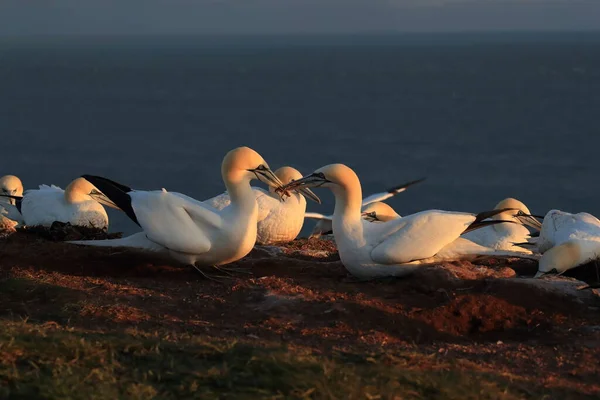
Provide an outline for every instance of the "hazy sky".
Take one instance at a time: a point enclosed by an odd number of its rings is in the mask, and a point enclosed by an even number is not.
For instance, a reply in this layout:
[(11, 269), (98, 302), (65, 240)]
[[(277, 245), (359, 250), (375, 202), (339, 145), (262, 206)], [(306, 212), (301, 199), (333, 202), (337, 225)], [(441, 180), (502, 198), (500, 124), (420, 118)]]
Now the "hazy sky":
[(0, 35), (63, 34), (95, 34), (232, 33), (313, 33), (336, 32), (411, 31), (514, 30), (579, 30), (600, 29), (600, 0), (0, 0)]

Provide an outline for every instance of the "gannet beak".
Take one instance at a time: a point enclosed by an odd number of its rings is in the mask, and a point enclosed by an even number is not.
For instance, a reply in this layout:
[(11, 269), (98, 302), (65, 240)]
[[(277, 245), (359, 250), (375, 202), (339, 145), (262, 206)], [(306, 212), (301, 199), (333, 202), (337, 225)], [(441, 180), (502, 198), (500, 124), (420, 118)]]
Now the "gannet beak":
[(282, 181), (276, 176), (272, 170), (264, 165), (260, 165), (260, 166), (254, 169), (248, 170), (252, 172), (256, 175), (257, 179), (270, 186), (281, 190), (284, 185)]
[(376, 212), (365, 212), (361, 214), (362, 218), (370, 222), (375, 222), (380, 220), (377, 217)]
[(299, 190), (300, 187), (318, 187), (326, 183), (331, 182), (326, 179), (323, 173), (313, 173), (295, 181), (292, 181), (283, 187), (282, 190)]
[[(524, 213), (520, 210), (515, 216), (523, 225), (528, 226), (536, 230), (540, 231), (542, 228), (542, 223), (538, 221), (539, 220), (535, 218), (540, 218), (539, 216), (532, 215)], [(541, 217), (542, 221), (544, 217)]]
[(307, 187), (302, 187), (298, 189), (297, 189), (299, 193), (319, 204), (321, 204), (321, 201), (319, 197)]
[(101, 192), (95, 189), (93, 189), (90, 193), (89, 195), (96, 201), (101, 204), (118, 210), (122, 209), (119, 207), (111, 200), (105, 195)]

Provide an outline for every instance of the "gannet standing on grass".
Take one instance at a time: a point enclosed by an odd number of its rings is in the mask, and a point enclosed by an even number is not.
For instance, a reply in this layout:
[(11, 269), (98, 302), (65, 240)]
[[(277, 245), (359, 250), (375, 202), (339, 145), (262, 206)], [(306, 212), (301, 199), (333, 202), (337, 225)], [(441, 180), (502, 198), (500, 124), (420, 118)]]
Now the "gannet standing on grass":
[[(269, 245), (278, 243), (289, 242), (295, 239), (302, 229), (306, 207), (306, 197), (320, 204), (320, 200), (309, 188), (302, 188), (289, 194), (284, 202), (271, 186), (268, 191), (261, 188), (252, 187), (258, 207), (257, 243), (261, 245)], [(284, 185), (303, 176), (299, 171), (291, 167), (286, 166), (277, 169), (274, 173)], [(203, 202), (220, 211), (231, 204), (231, 198), (227, 192)]]
[(152, 191), (135, 190), (102, 177), (83, 175), (100, 189), (144, 231), (123, 239), (70, 242), (76, 244), (117, 247), (131, 247), (157, 251), (167, 251), (173, 258), (196, 268), (200, 265), (209, 266), (217, 266), (230, 263), (240, 259), (251, 251), (256, 241), (258, 208), (255, 195), (250, 184), (251, 180), (258, 179), (269, 185), (280, 188), (282, 185), (263, 158), (255, 151), (247, 147), (240, 147), (229, 152), (223, 159), (221, 170), (222, 178), (231, 200), (230, 206), (218, 210), (202, 202), (181, 194), (164, 190)]
[(116, 206), (88, 181), (82, 178), (77, 178), (70, 183), (65, 190), (55, 186), (40, 185), (38, 189), (26, 190), (23, 196), (1, 195), (0, 196), (8, 196), (16, 201), (14, 207), (22, 216), (25, 225), (32, 226), (41, 226), (50, 227), (55, 221), (81, 226), (93, 227), (106, 230), (108, 226), (108, 216), (102, 204), (116, 208)]
[[(362, 200), (362, 206), (365, 207), (373, 203), (380, 203), (396, 195), (405, 191), (409, 187), (413, 185), (424, 181), (425, 178), (420, 179), (408, 182), (389, 189), (387, 191), (373, 194), (368, 196)], [(332, 233), (332, 215), (327, 215), (311, 212), (305, 213), (305, 218), (320, 220), (316, 224), (308, 238), (317, 238), (323, 235), (327, 235)], [(380, 211), (383, 212), (383, 206), (375, 206), (380, 207)], [(389, 214), (389, 210), (384, 211)]]
[(363, 219), (361, 214), (362, 194), (360, 182), (353, 170), (342, 164), (333, 164), (321, 168), (312, 174), (286, 185), (283, 189), (290, 190), (304, 186), (329, 188), (335, 196), (335, 207), (333, 217), (333, 230), (342, 263), (351, 274), (362, 279), (370, 279), (379, 277), (407, 275), (423, 264), (449, 260), (461, 260), (483, 255), (511, 256), (526, 257), (522, 253), (494, 250), (474, 243), (459, 236), (467, 231), (494, 224), (500, 221), (482, 221), (504, 210), (483, 213), (476, 215), (467, 213), (432, 210), (425, 211), (382, 223), (371, 223)]
[(542, 224), (532, 216), (528, 208), (520, 201), (513, 198), (508, 198), (499, 202), (494, 209), (498, 210), (503, 209), (508, 209), (507, 211), (494, 215), (491, 219), (498, 220), (511, 221), (515, 223), (500, 223), (485, 227), (462, 235), (462, 237), (483, 246), (498, 250), (504, 250), (517, 251), (531, 253), (531, 251), (515, 244), (528, 241), (531, 237), (530, 232), (525, 226), (529, 226), (538, 231), (542, 228)]
[(6, 175), (0, 178), (0, 195), (14, 196), (15, 198), (11, 197), (0, 197), (0, 218), (3, 222), (0, 222), (0, 229), (1, 231), (3, 226), (8, 229), (11, 229), (19, 223), (23, 223), (22, 216), (16, 207), (16, 198), (22, 197), (23, 193), (23, 186), (21, 180), (17, 177), (13, 175)]

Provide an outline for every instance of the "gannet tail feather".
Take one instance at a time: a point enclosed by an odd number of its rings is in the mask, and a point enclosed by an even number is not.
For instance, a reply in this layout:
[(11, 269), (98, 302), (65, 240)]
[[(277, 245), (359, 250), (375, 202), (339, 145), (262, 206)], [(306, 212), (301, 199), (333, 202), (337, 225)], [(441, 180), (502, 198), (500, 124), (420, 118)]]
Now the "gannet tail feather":
[(128, 193), (132, 191), (132, 189), (126, 186), (105, 178), (86, 174), (81, 176), (90, 182), (123, 211), (124, 211), (129, 218), (139, 226), (140, 226), (132, 206), (131, 203), (131, 198)]
[(67, 243), (78, 245), (101, 247), (122, 247), (133, 248), (156, 252), (165, 250), (164, 247), (148, 239), (144, 232), (140, 232), (127, 237), (118, 239), (98, 240), (67, 241)]

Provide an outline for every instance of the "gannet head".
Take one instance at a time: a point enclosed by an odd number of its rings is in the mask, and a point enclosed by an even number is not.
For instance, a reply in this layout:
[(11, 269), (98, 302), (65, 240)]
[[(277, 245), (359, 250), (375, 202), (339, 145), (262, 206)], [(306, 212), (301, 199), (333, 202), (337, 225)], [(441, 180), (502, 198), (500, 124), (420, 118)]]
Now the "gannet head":
[(73, 204), (91, 200), (95, 200), (99, 203), (116, 209), (120, 209), (119, 207), (91, 183), (85, 179), (80, 177), (72, 181), (65, 190), (65, 198), (68, 203)]
[(235, 184), (243, 183), (244, 181), (249, 183), (252, 179), (257, 179), (267, 184), (276, 188), (280, 188), (284, 185), (272, 171), (265, 160), (255, 151), (247, 147), (239, 147), (228, 152), (223, 160), (221, 169), (223, 181)]
[[(12, 196), (23, 196), (23, 186), (21, 180), (17, 176), (11, 175), (6, 175), (0, 178), (0, 193)], [(10, 204), (15, 205), (16, 201), (12, 198), (9, 198), (8, 200)]]
[[(285, 166), (278, 169), (274, 172), (284, 185), (300, 179), (302, 178), (302, 174), (293, 167)], [(321, 202), (320, 198), (309, 189), (304, 187), (303, 187), (296, 190), (297, 192), (314, 201), (320, 204)], [(277, 188), (269, 187), (269, 192), (277, 192)]]
[[(495, 208), (496, 210), (505, 209), (512, 209), (495, 215), (491, 218), (498, 220), (513, 220), (514, 222), (528, 226), (536, 230), (541, 230), (542, 225), (530, 212), (526, 205), (517, 199), (511, 198), (506, 198), (498, 203)], [(542, 219), (545, 217), (537, 217)]]
[(334, 192), (340, 188), (347, 189), (356, 186), (360, 187), (360, 182), (358, 177), (352, 169), (343, 164), (331, 164), (321, 168), (310, 174), (285, 186), (285, 189), (295, 189), (302, 186), (309, 187), (328, 187)]
[(392, 207), (385, 203), (381, 202), (374, 202), (367, 205), (362, 208), (362, 215), (364, 219), (373, 222), (385, 222), (399, 218), (400, 218), (400, 215), (396, 213)]

